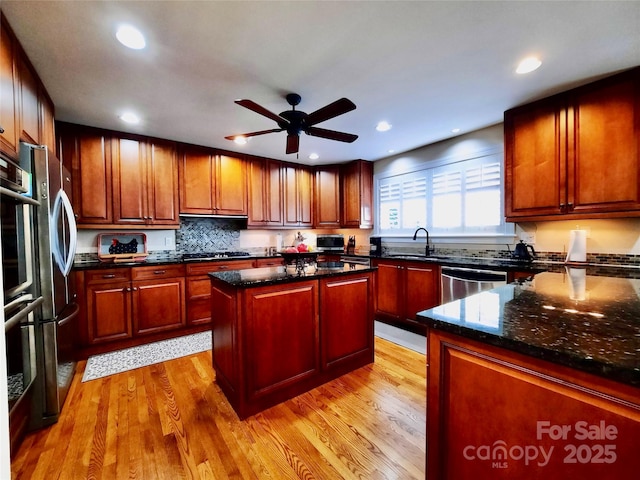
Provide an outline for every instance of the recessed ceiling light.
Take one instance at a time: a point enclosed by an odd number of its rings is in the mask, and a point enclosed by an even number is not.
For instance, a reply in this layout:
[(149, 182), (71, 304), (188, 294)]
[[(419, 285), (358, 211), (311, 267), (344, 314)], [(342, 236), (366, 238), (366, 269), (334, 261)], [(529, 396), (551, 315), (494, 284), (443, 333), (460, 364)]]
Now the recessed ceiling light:
[(138, 50), (145, 48), (146, 44), (145, 38), (139, 30), (134, 27), (130, 25), (121, 25), (118, 29), (116, 33), (117, 38), (121, 43), (129, 48)]
[(314, 160), (318, 159), (319, 157), (320, 156), (316, 153), (312, 153), (309, 155), (309, 159)]
[(243, 136), (235, 136), (233, 142), (239, 145), (245, 145), (247, 142), (247, 138)]
[(130, 112), (126, 112), (120, 116), (120, 119), (125, 122), (131, 124), (138, 124), (140, 121), (139, 117), (135, 114)]
[(458, 133), (460, 132), (460, 128), (455, 128), (450, 131), (453, 133)]
[(389, 149), (388, 152), (389, 153), (391, 154), (395, 152), (395, 150), (393, 149)]
[(376, 130), (382, 132), (390, 130), (392, 127), (392, 125), (385, 121), (381, 121), (377, 124), (376, 129)]
[(520, 62), (516, 70), (516, 73), (521, 74), (529, 73), (539, 68), (542, 62), (535, 56), (531, 56), (524, 59)]

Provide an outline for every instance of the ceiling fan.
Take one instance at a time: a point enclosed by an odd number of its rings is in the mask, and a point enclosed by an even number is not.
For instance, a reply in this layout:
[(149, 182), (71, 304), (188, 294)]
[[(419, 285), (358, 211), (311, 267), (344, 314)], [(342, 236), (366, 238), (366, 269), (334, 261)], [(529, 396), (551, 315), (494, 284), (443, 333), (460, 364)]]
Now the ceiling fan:
[(319, 109), (309, 114), (295, 109), (301, 100), (301, 96), (294, 93), (288, 93), (285, 98), (292, 108), (277, 115), (256, 103), (246, 99), (236, 100), (235, 103), (273, 120), (278, 124), (278, 128), (228, 136), (224, 137), (229, 140), (234, 140), (238, 137), (249, 137), (271, 133), (287, 131), (286, 154), (297, 153), (299, 149), (299, 139), (301, 131), (312, 136), (350, 143), (358, 139), (357, 135), (315, 127), (314, 125), (356, 109), (356, 105), (346, 98), (342, 98)]

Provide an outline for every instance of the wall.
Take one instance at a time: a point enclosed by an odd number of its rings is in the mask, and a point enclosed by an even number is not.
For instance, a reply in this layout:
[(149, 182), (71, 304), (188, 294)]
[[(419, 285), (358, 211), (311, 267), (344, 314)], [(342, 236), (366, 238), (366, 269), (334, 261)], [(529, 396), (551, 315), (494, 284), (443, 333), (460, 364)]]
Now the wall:
[[(640, 219), (636, 218), (629, 219), (599, 220), (530, 222), (515, 225), (515, 236), (508, 238), (474, 239), (462, 241), (437, 239), (433, 242), (437, 248), (446, 249), (493, 250), (501, 254), (506, 250), (505, 242), (512, 246), (519, 241), (522, 234), (535, 234), (534, 248), (541, 253), (565, 254), (568, 246), (570, 229), (588, 229), (587, 254), (640, 255)], [(415, 170), (419, 166), (429, 162), (433, 163), (457, 157), (472, 156), (503, 149), (503, 124), (498, 124), (493, 126), (420, 148), (403, 154), (392, 156), (374, 163), (374, 177), (381, 173)], [(411, 239), (385, 239), (383, 244), (393, 248), (413, 246)]]
[[(356, 248), (368, 252), (370, 230), (348, 229), (326, 229), (318, 230), (302, 228), (298, 230), (294, 229), (272, 230), (246, 230), (246, 221), (234, 219), (212, 218), (182, 218), (180, 230), (147, 230), (141, 229), (147, 236), (147, 248), (150, 254), (163, 255), (180, 255), (184, 253), (190, 253), (220, 251), (248, 251), (255, 254), (263, 253), (271, 247), (279, 247), (278, 242), (283, 246), (292, 245), (294, 238), (298, 231), (306, 238), (305, 243), (311, 246), (316, 246), (316, 237), (318, 233), (342, 233), (345, 237), (345, 243), (350, 235), (356, 236)], [(78, 243), (77, 254), (92, 256), (97, 254), (97, 238), (100, 233), (109, 233), (106, 230), (78, 230)]]

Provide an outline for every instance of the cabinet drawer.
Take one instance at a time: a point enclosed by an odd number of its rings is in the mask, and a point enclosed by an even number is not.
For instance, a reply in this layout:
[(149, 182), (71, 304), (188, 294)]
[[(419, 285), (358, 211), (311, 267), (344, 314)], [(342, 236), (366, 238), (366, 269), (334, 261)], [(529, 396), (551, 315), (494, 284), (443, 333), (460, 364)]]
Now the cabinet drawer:
[(198, 275), (205, 275), (210, 272), (224, 271), (231, 270), (250, 269), (254, 267), (254, 260), (233, 260), (229, 261), (221, 261), (207, 262), (187, 265), (187, 276)]
[(85, 277), (87, 285), (106, 283), (128, 281), (131, 279), (131, 268), (111, 268), (105, 269), (89, 270), (85, 272)]
[(183, 277), (185, 274), (184, 266), (177, 264), (175, 265), (161, 265), (153, 266), (137, 267), (132, 269), (132, 280), (142, 280), (157, 279), (177, 277)]
[(284, 259), (281, 257), (276, 257), (274, 258), (268, 258), (256, 259), (254, 262), (254, 267), (256, 268), (267, 267), (284, 266)]

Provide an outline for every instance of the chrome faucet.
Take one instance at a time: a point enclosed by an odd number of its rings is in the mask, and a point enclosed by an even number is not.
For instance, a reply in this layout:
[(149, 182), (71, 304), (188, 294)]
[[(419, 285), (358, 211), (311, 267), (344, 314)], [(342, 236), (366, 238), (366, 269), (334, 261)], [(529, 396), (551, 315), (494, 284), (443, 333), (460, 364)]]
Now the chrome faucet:
[(417, 233), (421, 230), (425, 231), (426, 235), (426, 239), (425, 256), (429, 257), (430, 253), (429, 236), (429, 232), (424, 228), (423, 227), (419, 227), (414, 233), (413, 238), (414, 242), (417, 238)]

